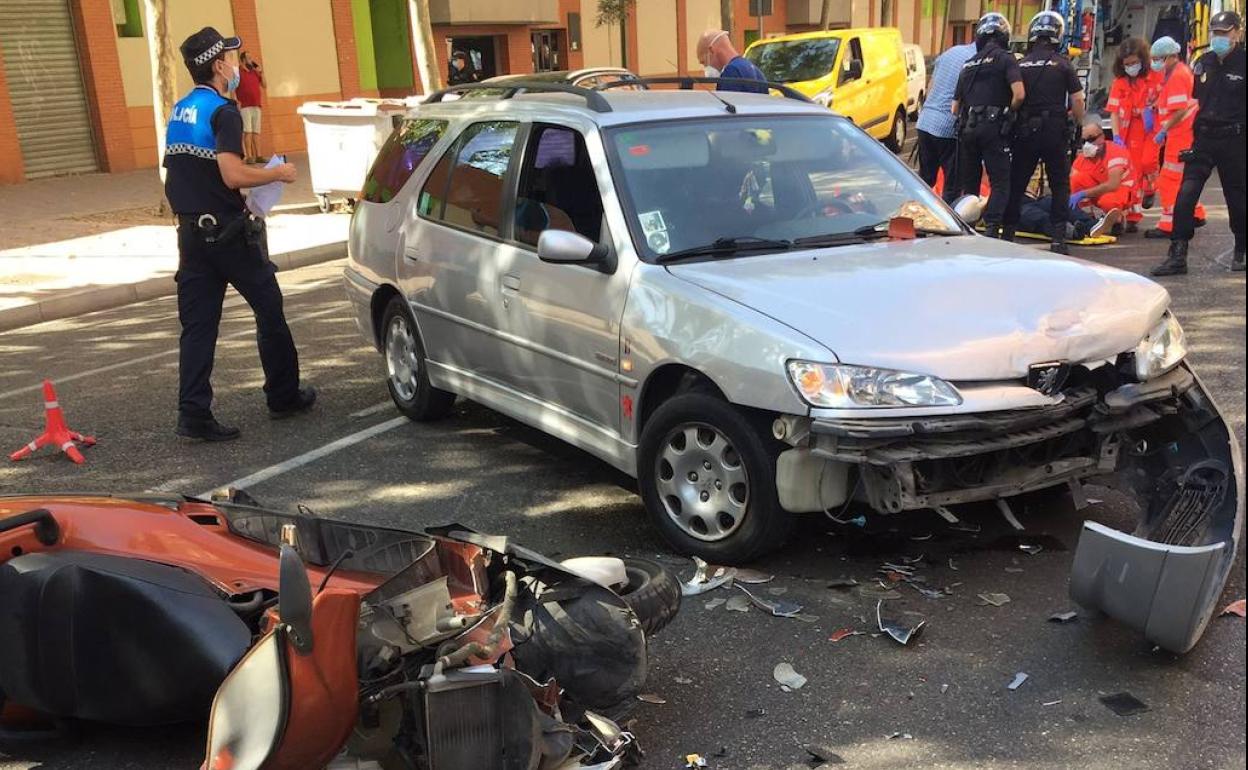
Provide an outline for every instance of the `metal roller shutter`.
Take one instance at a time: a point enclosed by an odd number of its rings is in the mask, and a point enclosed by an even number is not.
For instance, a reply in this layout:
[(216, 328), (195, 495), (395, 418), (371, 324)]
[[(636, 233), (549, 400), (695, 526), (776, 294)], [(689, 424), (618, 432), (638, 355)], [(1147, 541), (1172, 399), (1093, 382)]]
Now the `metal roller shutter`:
[(0, 45), (3, 49), (5, 68), (26, 176), (31, 178), (98, 170), (93, 132), (79, 65), (77, 46), (68, 0), (0, 0)]

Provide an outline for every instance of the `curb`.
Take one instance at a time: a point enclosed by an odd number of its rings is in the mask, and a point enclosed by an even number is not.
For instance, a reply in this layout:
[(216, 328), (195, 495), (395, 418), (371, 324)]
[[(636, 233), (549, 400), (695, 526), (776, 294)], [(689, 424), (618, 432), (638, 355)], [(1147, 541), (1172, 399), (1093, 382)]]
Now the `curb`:
[[(0, 333), (49, 321), (77, 316), (156, 298), (175, 295), (176, 291), (173, 275), (164, 275), (133, 283), (79, 290), (26, 305), (0, 310)], [(279, 272), (330, 261), (345, 256), (346, 240), (277, 254), (270, 257)]]

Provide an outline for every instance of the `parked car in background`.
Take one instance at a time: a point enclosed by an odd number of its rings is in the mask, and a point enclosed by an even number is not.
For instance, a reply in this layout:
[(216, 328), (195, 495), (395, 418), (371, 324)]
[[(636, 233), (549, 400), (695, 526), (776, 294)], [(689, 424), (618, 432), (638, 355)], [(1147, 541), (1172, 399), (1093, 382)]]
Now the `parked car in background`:
[(921, 46), (914, 44), (906, 44), (903, 48), (906, 68), (907, 92), (907, 111), (911, 117), (916, 117), (926, 98), (927, 76), (927, 70), (926, 61)]
[(389, 203), (360, 202), (351, 221), (345, 282), (362, 334), (382, 353), (390, 395), (401, 412), (418, 421), (442, 417), (462, 395), (557, 437), (634, 476), (653, 525), (678, 550), (718, 564), (747, 562), (785, 543), (798, 514), (833, 514), (855, 504), (885, 516), (932, 510), (955, 522), (961, 504), (987, 502), (1003, 509), (1036, 493), (1080, 489), (1086, 479), (1108, 478), (1138, 501), (1138, 520), (1125, 531), (1087, 521), (1075, 556), (1071, 595), (1141, 629), (1154, 643), (1181, 653), (1198, 640), (1234, 562), (1242, 525), (1239, 444), (1186, 361), (1186, 343), (1164, 287), (1136, 274), (978, 236), (897, 158), (844, 117), (805, 101), (744, 93), (669, 90), (542, 93), (534, 82), (511, 99), (424, 103), (397, 133), (407, 181)]
[(845, 116), (896, 152), (900, 152), (906, 138), (908, 109), (907, 74), (900, 31), (894, 28), (819, 31), (767, 38), (757, 41), (748, 47), (744, 55), (760, 68), (769, 81), (783, 83)]

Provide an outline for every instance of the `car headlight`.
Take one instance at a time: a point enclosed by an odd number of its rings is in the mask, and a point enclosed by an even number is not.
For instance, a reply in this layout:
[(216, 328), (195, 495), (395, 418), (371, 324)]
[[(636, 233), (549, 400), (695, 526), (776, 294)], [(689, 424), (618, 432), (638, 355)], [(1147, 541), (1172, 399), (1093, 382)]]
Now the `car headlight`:
[(876, 368), (836, 364), (824, 364), (802, 361), (790, 361), (787, 366), (789, 377), (805, 401), (815, 407), (848, 409), (869, 407), (956, 406), (962, 403), (962, 398), (953, 386), (941, 379), (926, 375)]
[(1179, 321), (1168, 311), (1156, 326), (1139, 344), (1135, 350), (1135, 374), (1140, 381), (1146, 381), (1169, 371), (1179, 364), (1186, 356), (1187, 352), (1185, 335)]

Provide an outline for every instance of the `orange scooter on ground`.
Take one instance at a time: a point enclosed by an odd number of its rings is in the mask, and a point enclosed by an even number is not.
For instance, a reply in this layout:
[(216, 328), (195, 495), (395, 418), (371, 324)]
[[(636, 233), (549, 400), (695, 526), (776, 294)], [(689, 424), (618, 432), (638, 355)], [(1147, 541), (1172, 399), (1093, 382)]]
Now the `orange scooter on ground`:
[(0, 744), (22, 733), (16, 725), (75, 719), (142, 727), (208, 719), (208, 742), (202, 770), (308, 770), (339, 767), (414, 770), (561, 770), (622, 767), (637, 761), (641, 751), (634, 737), (613, 722), (637, 699), (646, 677), (646, 638), (670, 622), (679, 607), (680, 586), (662, 567), (649, 561), (590, 557), (558, 563), (503, 538), (451, 525), (422, 533), (368, 526), (264, 509), (241, 493), (220, 502), (178, 497), (0, 497)]

